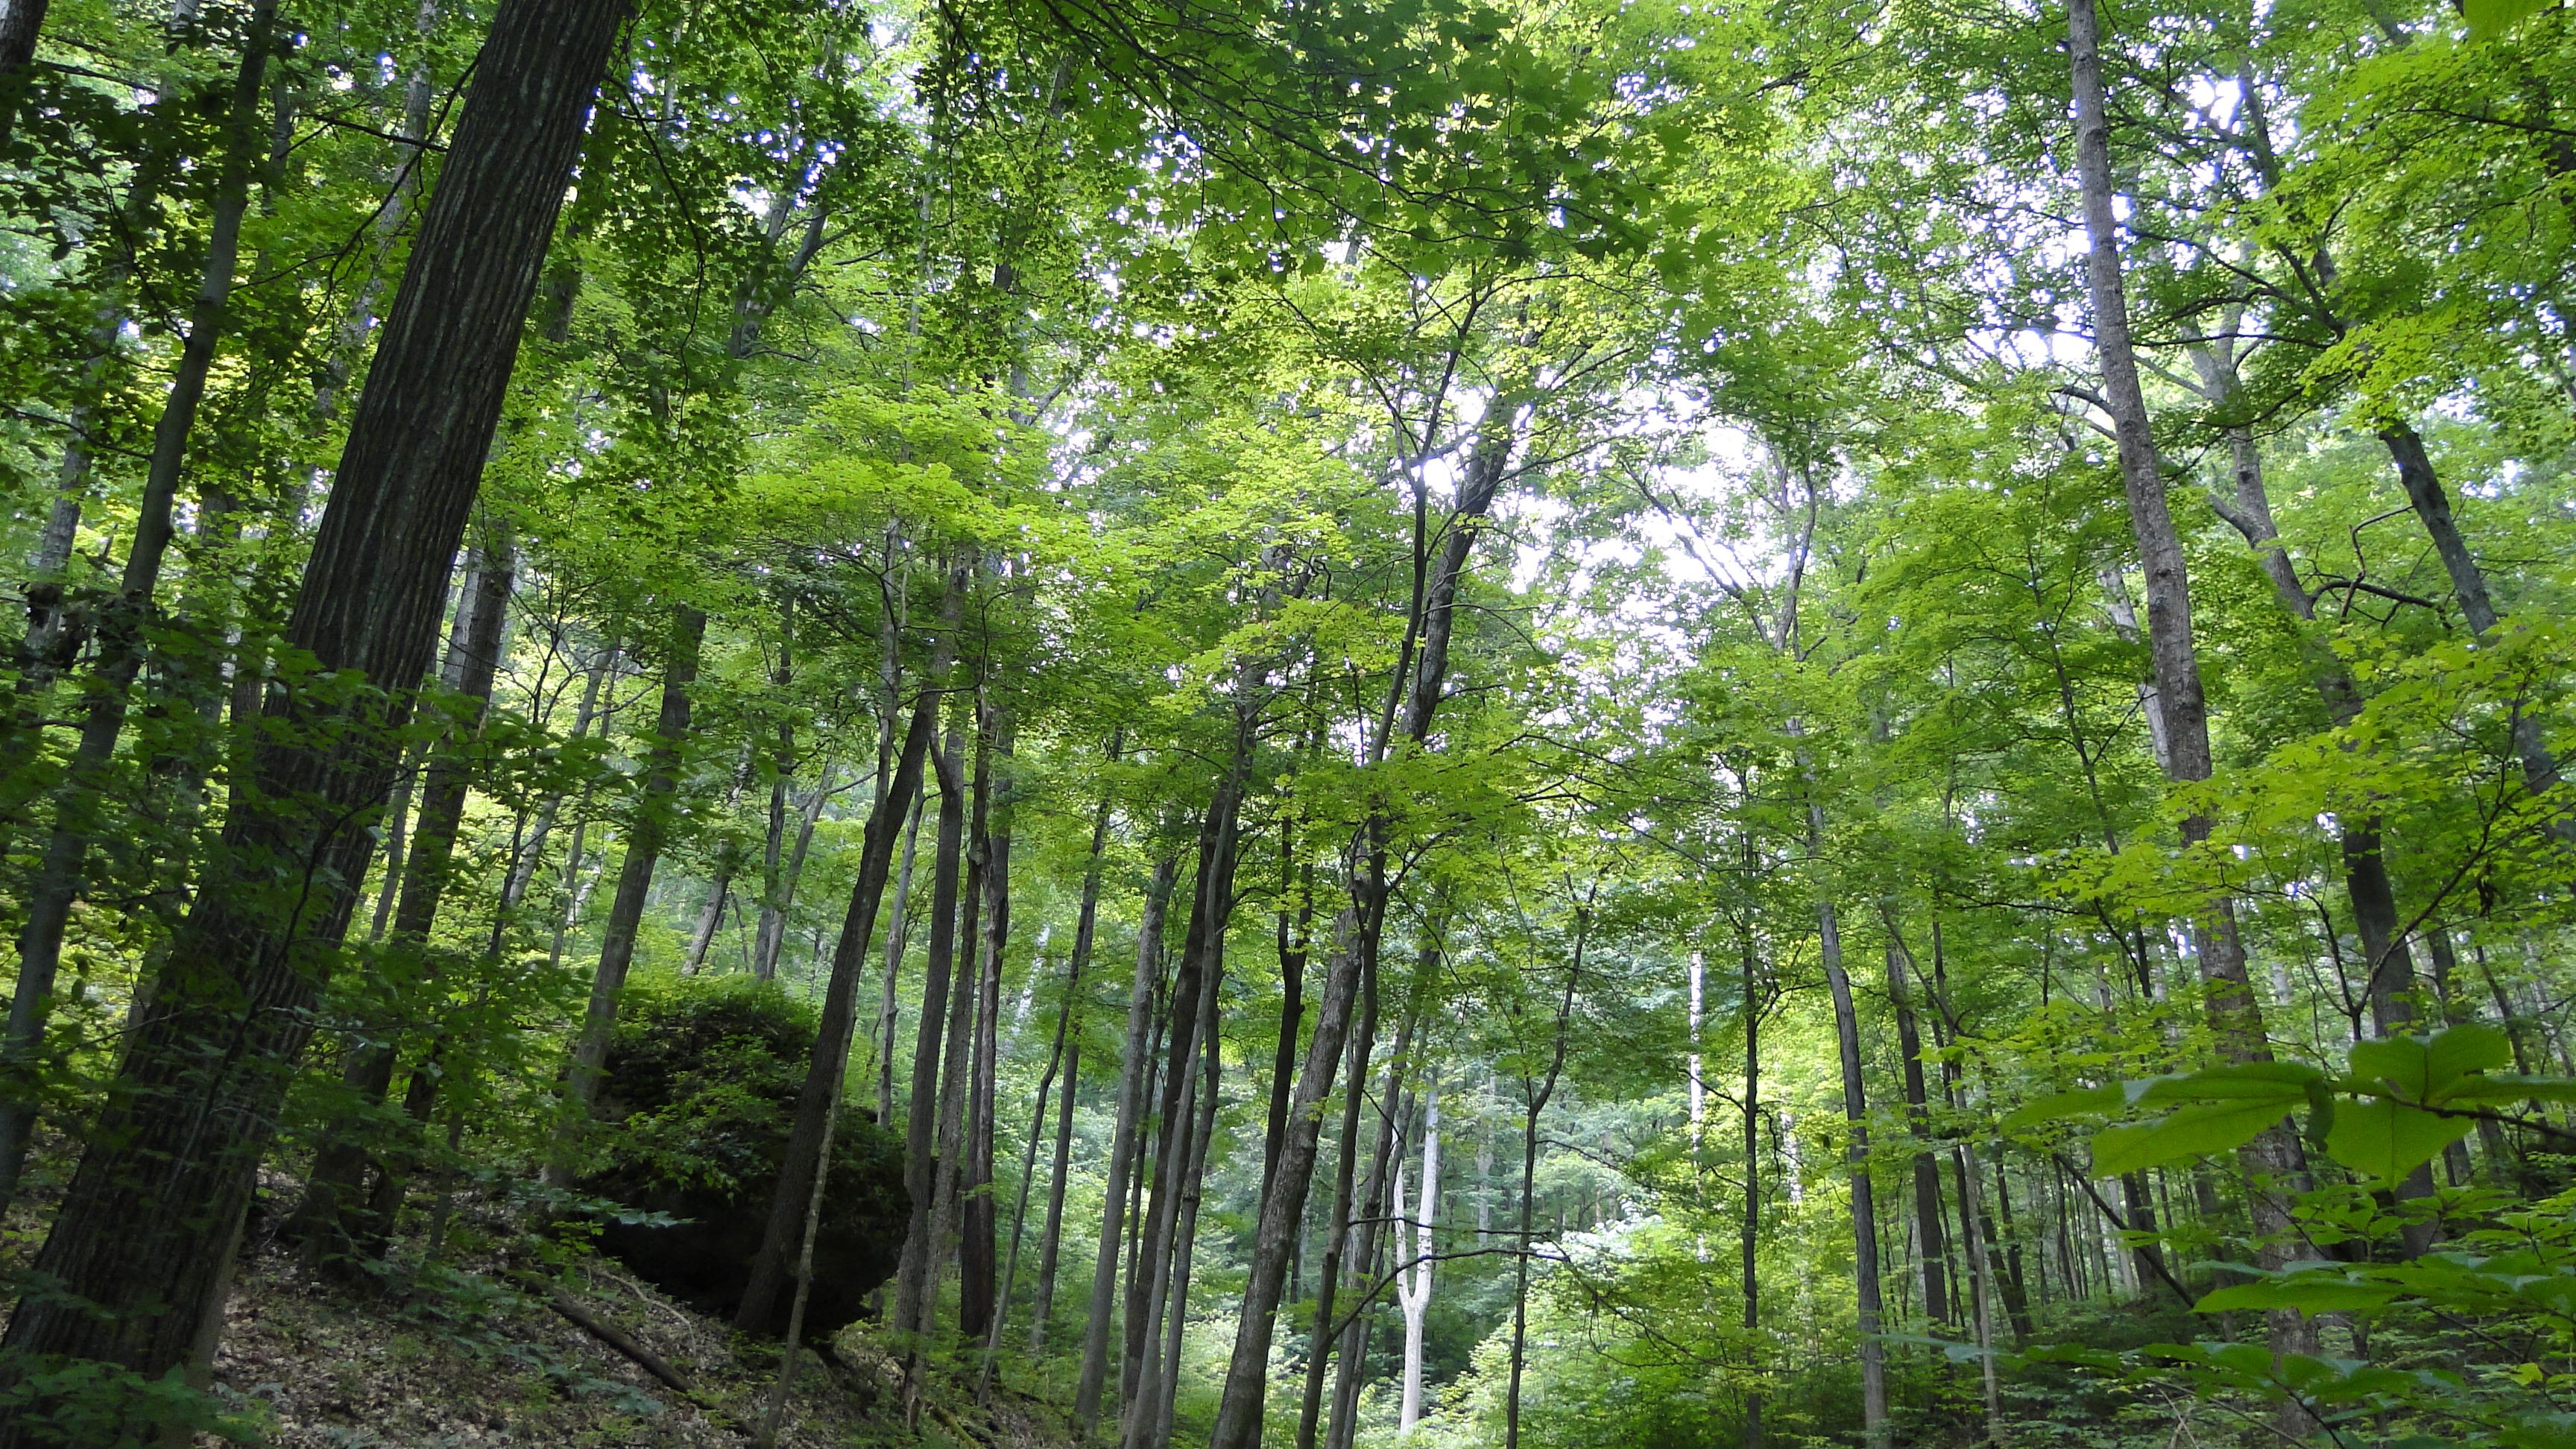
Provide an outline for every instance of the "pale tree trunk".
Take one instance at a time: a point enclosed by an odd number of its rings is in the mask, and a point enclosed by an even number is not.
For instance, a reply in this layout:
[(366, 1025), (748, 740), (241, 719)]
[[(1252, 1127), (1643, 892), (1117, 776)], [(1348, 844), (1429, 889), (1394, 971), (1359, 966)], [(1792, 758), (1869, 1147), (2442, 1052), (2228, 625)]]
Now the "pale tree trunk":
[[(1413, 1220), (1415, 1256), (1409, 1272), (1399, 1278), (1398, 1289), (1405, 1330), (1402, 1395), (1399, 1422), (1399, 1434), (1410, 1435), (1421, 1418), (1425, 1319), (1432, 1292), (1433, 1225), (1439, 1203), (1439, 1094), (1436, 1080), (1426, 1088), (1421, 1187)], [(1400, 1168), (1396, 1186), (1395, 1216), (1400, 1237), (1405, 1219), (1404, 1186)]]
[[(679, 970), (682, 976), (693, 976), (702, 969), (730, 899), (732, 882), (740, 867), (740, 850), (729, 834), (720, 839), (708, 892)], [(720, 820), (730, 818), (753, 774), (756, 764), (754, 746), (746, 745), (727, 792), (716, 814)]]
[(1083, 1353), (1078, 1375), (1074, 1419), (1077, 1431), (1088, 1438), (1097, 1422), (1108, 1368), (1108, 1348), (1116, 1307), (1121, 1253), (1131, 1215), (1131, 1187), (1139, 1179), (1134, 1169), (1150, 1080), (1153, 1001), (1161, 971), (1161, 939), (1165, 914), (1178, 869), (1178, 859), (1168, 855), (1158, 862), (1145, 887), (1140, 917), (1136, 967), (1131, 986), (1110, 1159), (1104, 1190), (1104, 1216), (1087, 1315)]
[[(2194, 647), (2189, 583), (2183, 551), (2167, 505), (2165, 484), (2130, 338), (2113, 185), (2098, 22), (2093, 0), (2068, 0), (2070, 73), (2076, 120), (2076, 153), (2088, 241), (2087, 278), (2101, 369), (2133, 531), (2147, 584), (2149, 645), (2170, 750), (2169, 773), (2180, 782), (2204, 780), (2213, 772), (2206, 708)], [(2192, 927), (2208, 1013), (2221, 1054), (2231, 1062), (2268, 1061), (2271, 1055), (2260, 1007), (2250, 987), (2232, 901), (2223, 895), (2210, 900)], [(2275, 1125), (2239, 1152), (2253, 1185), (2253, 1225), (2260, 1267), (2277, 1271), (2299, 1255), (2290, 1205), (2304, 1168), (2298, 1145), (2285, 1125)], [(2267, 1314), (2271, 1345), (2276, 1355), (2314, 1352), (2316, 1331), (2293, 1309)], [(2275, 1427), (2300, 1438), (2313, 1426), (2313, 1416), (2293, 1402)], [(2211, 833), (2208, 819), (2193, 815), (2182, 824), (2186, 845), (2198, 845)]]

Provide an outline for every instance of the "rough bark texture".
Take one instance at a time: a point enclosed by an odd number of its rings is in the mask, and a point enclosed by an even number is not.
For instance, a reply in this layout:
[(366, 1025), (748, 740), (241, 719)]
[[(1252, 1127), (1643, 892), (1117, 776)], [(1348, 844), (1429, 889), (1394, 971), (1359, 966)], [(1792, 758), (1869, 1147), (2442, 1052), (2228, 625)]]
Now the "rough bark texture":
[[(392, 782), (392, 736), (433, 647), (448, 569), (462, 534), (588, 110), (628, 0), (506, 0), (497, 16), (362, 397), (285, 639), (325, 671), (353, 671), (381, 694), (339, 695), (316, 689), (273, 699), (269, 715), (282, 728), (257, 751), (256, 804), (230, 817), (222, 851), (133, 1026), (126, 1059), (36, 1267), (64, 1292), (21, 1301), (0, 1348), (19, 1362), (56, 1355), (105, 1361), (155, 1378), (183, 1361), (218, 1281), (221, 1256), (202, 1249), (240, 1213), (335, 957), (372, 844), (366, 830)], [(24, 1419), (0, 1426), (0, 1446), (31, 1442)]]
[(854, 1029), (860, 980), (870, 957), (870, 940), (891, 871), (895, 839), (918, 791), (936, 718), (936, 697), (925, 694), (908, 727), (890, 788), (880, 799), (865, 828), (860, 863), (826, 986), (814, 1052), (801, 1090), (765, 1233), (736, 1315), (736, 1328), (751, 1332), (773, 1320), (777, 1294), (789, 1284), (789, 1253), (812, 1238), (806, 1224), (818, 1166), (828, 1143)]

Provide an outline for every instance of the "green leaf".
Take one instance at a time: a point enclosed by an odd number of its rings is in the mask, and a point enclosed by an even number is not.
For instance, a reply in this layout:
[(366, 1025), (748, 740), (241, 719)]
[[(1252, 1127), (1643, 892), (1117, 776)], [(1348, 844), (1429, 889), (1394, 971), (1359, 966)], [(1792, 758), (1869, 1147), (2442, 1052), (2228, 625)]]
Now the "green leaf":
[(2576, 1102), (2576, 1079), (2510, 1074), (2496, 1074), (2471, 1078), (2446, 1094), (2440, 1105), (2449, 1106), (2507, 1105), (2529, 1101), (2556, 1102)]
[(2327, 1149), (2335, 1159), (2370, 1179), (2392, 1182), (2431, 1158), (2448, 1143), (2466, 1134), (2473, 1124), (2466, 1118), (2441, 1116), (2395, 1101), (2382, 1098), (2364, 1098), (2344, 1103), (2327, 1135)]
[(2106, 1129), (2094, 1139), (2094, 1169), (2100, 1175), (2113, 1176), (2198, 1155), (2226, 1152), (2246, 1144), (2284, 1116), (2306, 1093), (2295, 1087), (2287, 1093), (2243, 1097), (2222, 1103), (2202, 1103), (2183, 1107), (2161, 1119)]
[(2352, 1073), (2363, 1080), (2383, 1080), (2411, 1102), (2440, 1105), (2450, 1092), (2473, 1080), (2476, 1074), (2511, 1064), (2511, 1042), (2495, 1027), (2472, 1023), (2446, 1029), (2429, 1037), (2399, 1036), (2356, 1043), (2351, 1054)]
[(2004, 1118), (1999, 1126), (2005, 1133), (2017, 1133), (2045, 1123), (2081, 1116), (2097, 1115), (2116, 1110), (2125, 1104), (2126, 1098), (2120, 1085), (2116, 1083), (2100, 1087), (2057, 1093), (2028, 1102)]
[(2292, 1308), (2309, 1314), (2334, 1311), (2373, 1311), (2385, 1306), (2399, 1295), (2394, 1286), (2355, 1281), (2340, 1274), (2291, 1274), (2273, 1279), (2229, 1286), (2209, 1293), (2195, 1305), (2196, 1312), (2213, 1313), (2235, 1310), (2266, 1311)]
[(2323, 1073), (2298, 1063), (2274, 1061), (2230, 1065), (2152, 1081), (2131, 1094), (2131, 1100), (2144, 1104), (2169, 1102), (2223, 1104), (2274, 1102), (2283, 1115), (2305, 1098), (2311, 1085), (2325, 1080)]
[(2505, 31), (2548, 8), (2548, 0), (2463, 0), (2462, 11), (2472, 40), (2492, 40)]

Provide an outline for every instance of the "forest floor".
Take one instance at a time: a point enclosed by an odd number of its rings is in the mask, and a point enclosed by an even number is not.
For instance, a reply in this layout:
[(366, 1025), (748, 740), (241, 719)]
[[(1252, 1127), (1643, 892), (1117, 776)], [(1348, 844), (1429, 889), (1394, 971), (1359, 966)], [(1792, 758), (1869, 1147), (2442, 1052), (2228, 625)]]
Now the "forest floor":
[[(778, 1376), (778, 1348), (669, 1298), (621, 1264), (581, 1247), (531, 1238), (470, 1207), (459, 1211), (447, 1262), (420, 1268), (415, 1244), (401, 1245), (384, 1283), (351, 1286), (305, 1271), (292, 1248), (253, 1228), (227, 1307), (227, 1324), (213, 1367), (217, 1396), (259, 1426), (257, 1443), (280, 1449), (466, 1449), (477, 1446), (645, 1446), (674, 1449), (751, 1444)], [(976, 1404), (972, 1384), (939, 1369), (926, 1374), (917, 1424), (907, 1425), (901, 1368), (864, 1321), (835, 1335), (829, 1356), (805, 1352), (776, 1443), (798, 1449), (923, 1445), (941, 1449), (1053, 1449), (1068, 1442), (1060, 1417), (1046, 1405), (996, 1384), (987, 1407)], [(624, 1338), (688, 1388), (684, 1393), (580, 1318)], [(269, 1202), (293, 1202), (291, 1185), (270, 1183)], [(31, 1246), (22, 1231), (12, 1231), (11, 1258)], [(195, 1441), (203, 1449), (227, 1443), (211, 1433)]]

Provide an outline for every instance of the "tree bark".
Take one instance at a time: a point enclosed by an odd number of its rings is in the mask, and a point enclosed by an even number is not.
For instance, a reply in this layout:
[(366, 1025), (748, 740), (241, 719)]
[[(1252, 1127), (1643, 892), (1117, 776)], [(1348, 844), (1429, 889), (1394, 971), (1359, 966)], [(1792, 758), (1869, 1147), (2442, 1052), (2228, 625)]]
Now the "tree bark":
[[(1361, 983), (1357, 1025), (1350, 1033), (1340, 1125), (1332, 1207), (1324, 1228), (1325, 1246), (1318, 1272), (1316, 1310), (1311, 1332), (1297, 1437), (1297, 1449), (1315, 1449), (1327, 1373), (1335, 1337), (1332, 1327), (1345, 1253), (1351, 1239), (1360, 1126), (1366, 1094), (1359, 1084), (1365, 1083), (1378, 1027), (1379, 1005), (1378, 984), (1372, 970)], [(1337, 922), (1336, 950), (1348, 949), (1341, 933), (1348, 923)]]
[[(218, 864), (174, 939), (35, 1271), (61, 1291), (20, 1301), (0, 1348), (15, 1364), (50, 1355), (102, 1360), (155, 1379), (183, 1360), (216, 1286), (219, 1264), (201, 1240), (231, 1221), (247, 1197), (348, 920), (394, 764), (392, 742), (432, 647), (446, 578), (491, 440), (540, 266), (626, 0), (503, 0), (353, 423), (285, 642), (316, 660), (323, 679), (350, 670), (384, 695), (330, 698), (313, 691), (272, 701), (271, 718), (301, 726), (262, 743), (254, 770), (256, 804), (235, 803)], [(37, 1431), (25, 1415), (0, 1427), (0, 1447), (29, 1443)]]
[[(941, 793), (935, 841), (933, 899), (913, 1068), (907, 1139), (907, 1172), (913, 1197), (912, 1221), (897, 1281), (895, 1332), (917, 1336), (927, 1333), (935, 1297), (937, 1267), (948, 1249), (936, 1227), (941, 1198), (954, 1165), (954, 1143), (940, 1112), (943, 1101), (954, 1104), (962, 1085), (966, 1030), (952, 1021), (952, 1007), (971, 999), (971, 991), (951, 991), (961, 864), (966, 828), (965, 782), (962, 775), (963, 732), (952, 719), (936, 758)], [(906, 1349), (907, 1364), (918, 1356), (918, 1344)], [(944, 1070), (943, 1046), (956, 1071)]]
[(677, 606), (665, 669), (654, 742), (648, 755), (644, 788), (627, 839), (617, 888), (603, 932), (602, 946), (582, 1024), (576, 1034), (566, 1074), (563, 1112), (545, 1171), (545, 1182), (558, 1192), (570, 1189), (580, 1140), (590, 1120), (624, 982), (628, 975), (660, 852), (674, 823), (681, 753), (690, 729), (692, 698), (707, 621), (705, 613), (685, 604)]
[(746, 1332), (766, 1332), (776, 1317), (777, 1294), (789, 1283), (789, 1253), (800, 1241), (799, 1224), (823, 1164), (854, 1029), (860, 980), (870, 957), (870, 941), (892, 866), (895, 835), (912, 806), (936, 723), (936, 696), (926, 693), (909, 724), (889, 792), (880, 799), (865, 828), (859, 867), (824, 995), (814, 1053), (802, 1085), (765, 1232), (735, 1317), (735, 1327)]
[(1140, 919), (1136, 969), (1131, 986), (1110, 1160), (1104, 1190), (1104, 1217), (1091, 1294), (1074, 1411), (1076, 1430), (1087, 1438), (1097, 1423), (1106, 1376), (1111, 1323), (1115, 1310), (1121, 1250), (1126, 1233), (1137, 1146), (1149, 1088), (1153, 1000), (1161, 972), (1161, 939), (1165, 914), (1178, 869), (1177, 858), (1167, 855), (1157, 864), (1145, 888)]
[[(470, 705), (470, 715), (437, 752), (423, 785), (422, 802), (393, 925), (392, 970), (413, 978), (396, 982), (405, 995), (422, 996), (436, 982), (428, 941), (447, 880), (471, 780), (475, 744), (487, 722), (515, 574), (515, 541), (506, 522), (491, 519), (477, 553), (461, 669), (453, 687)], [(342, 1111), (327, 1130), (295, 1219), (311, 1265), (356, 1251), (373, 1256), (391, 1234), (392, 1223), (371, 1221), (356, 1196), (372, 1152), (363, 1118), (384, 1101), (400, 1058), (400, 1015), (367, 1028), (345, 1063), (341, 1084), (357, 1099), (354, 1109)]]
[[(1064, 1201), (1071, 1154), (1073, 1111), (1079, 1075), (1081, 1041), (1076, 1016), (1081, 983), (1094, 949), (1102, 869), (1113, 801), (1105, 788), (1096, 815), (1087, 859), (1075, 938), (1069, 961), (1065, 1003), (1057, 1033), (1064, 1054), (1063, 1079), (1044, 1229), (1033, 1305), (1029, 1352), (1033, 1359), (1043, 1354), (1053, 1299), (1061, 1242)], [(1123, 731), (1114, 731), (1108, 749), (1109, 763), (1116, 764), (1123, 742)]]
[[(1831, 894), (1821, 891), (1817, 901), (1820, 946), (1833, 1006), (1843, 1100), (1848, 1136), (1845, 1156), (1849, 1171), (1856, 1275), (1858, 1354), (1862, 1372), (1864, 1440), (1882, 1449), (1889, 1443), (1888, 1406), (1884, 1367), (1883, 1316), (1873, 1185), (1869, 1167), (1868, 1111), (1855, 1006), (1849, 978), (1843, 962), (1838, 916)], [(1821, 836), (1821, 810), (1809, 801), (1810, 849), (1816, 849)]]
[[(1742, 1321), (1756, 1370), (1745, 1393), (1745, 1449), (1762, 1449), (1764, 1438), (1762, 1414), (1759, 1279), (1758, 1251), (1761, 1216), (1760, 1095), (1761, 1061), (1760, 1022), (1762, 1007), (1756, 942), (1749, 906), (1739, 925), (1743, 1030), (1745, 1035), (1743, 1117), (1744, 1215), (1739, 1237), (1740, 1289), (1743, 1298)], [(1760, 861), (1752, 834), (1742, 834), (1747, 882), (1758, 879)]]
[[(1420, 1189), (1412, 1221), (1415, 1257), (1410, 1265), (1409, 1283), (1399, 1280), (1399, 1300), (1405, 1328), (1399, 1434), (1411, 1435), (1421, 1418), (1424, 1359), (1424, 1326), (1432, 1290), (1433, 1224), (1437, 1213), (1439, 1185), (1439, 1095), (1436, 1081), (1427, 1088)], [(1406, 1217), (1402, 1177), (1398, 1175), (1395, 1212), (1399, 1244)]]
[(1885, 958), (1887, 987), (1897, 1023), (1908, 1124), (1917, 1146), (1911, 1161), (1920, 1277), (1927, 1319), (1934, 1325), (1957, 1326), (1948, 1296), (1946, 1228), (1938, 1165), (1931, 1146), (1927, 1080), (1922, 1063), (1922, 1037), (1912, 1000), (1902, 945), (1890, 935)]
[[(2213, 771), (2205, 701), (2195, 655), (2189, 582), (2183, 551), (2167, 505), (2164, 480), (2130, 338), (2113, 185), (2095, 0), (2068, 0), (2070, 74), (2076, 120), (2077, 166), (2088, 238), (2087, 277), (2100, 363), (2132, 525), (2147, 584), (2149, 641), (2160, 707), (2170, 745), (2169, 774), (2178, 781), (2206, 780)], [(2260, 1009), (2250, 985), (2231, 899), (2220, 895), (2192, 923), (2207, 1012), (2222, 1055), (2232, 1062), (2267, 1061), (2271, 1055)], [(2260, 1267), (2276, 1271), (2296, 1256), (2289, 1198), (2304, 1164), (2296, 1141), (2281, 1124), (2242, 1148), (2239, 1158), (2253, 1183), (2253, 1225)], [(2275, 1354), (2312, 1351), (2315, 1333), (2294, 1310), (2267, 1315)], [(2209, 820), (2195, 814), (2182, 823), (2186, 845), (2197, 845), (2209, 836)], [(2297, 1438), (2313, 1426), (2294, 1404), (2277, 1426)]]
[(973, 1076), (969, 1102), (969, 1157), (966, 1165), (963, 1238), (960, 1249), (961, 1333), (979, 1339), (989, 1333), (997, 1307), (996, 1251), (998, 1226), (993, 1191), (996, 1118), (1001, 1044), (999, 1037), (1000, 999), (1010, 920), (1009, 885), (1015, 720), (1005, 707), (987, 710), (986, 730), (998, 760), (984, 836), (983, 927), (977, 953), (981, 962)]
[[(275, 0), (257, 0), (231, 98), (206, 260), (190, 314), (190, 325), (155, 432), (134, 534), (115, 596), (99, 626), (99, 654), (77, 744), (56, 797), (55, 815), (28, 897), (20, 937), (20, 963), (5, 1031), (0, 1031), (0, 1176), (0, 1209), (13, 1200), (36, 1113), (38, 1072), (66, 928), (85, 881), (90, 847), (103, 829), (108, 779), (136, 680), (146, 659), (154, 592), (173, 533), (173, 509), (190, 438), (224, 329), (252, 172), (259, 154), (261, 91), (272, 42)], [(5, 0), (14, 10), (0, 19), (0, 47), (9, 43), (19, 0)], [(0, 48), (0, 98), (7, 95), (9, 55)], [(35, 19), (30, 17), (24, 39), (32, 47)]]
[(1505, 1449), (1519, 1449), (1523, 1373), (1526, 1361), (1527, 1297), (1534, 1228), (1534, 1187), (1540, 1119), (1557, 1086), (1567, 1051), (1571, 1010), (1579, 985), (1590, 925), (1589, 910), (1577, 908), (1574, 958), (1555, 1017), (1553, 1050), (1546, 1076), (1535, 1086), (1524, 1076), (1523, 1162), (1518, 1195), (1518, 1225), (1514, 1303), (1506, 1404)]

